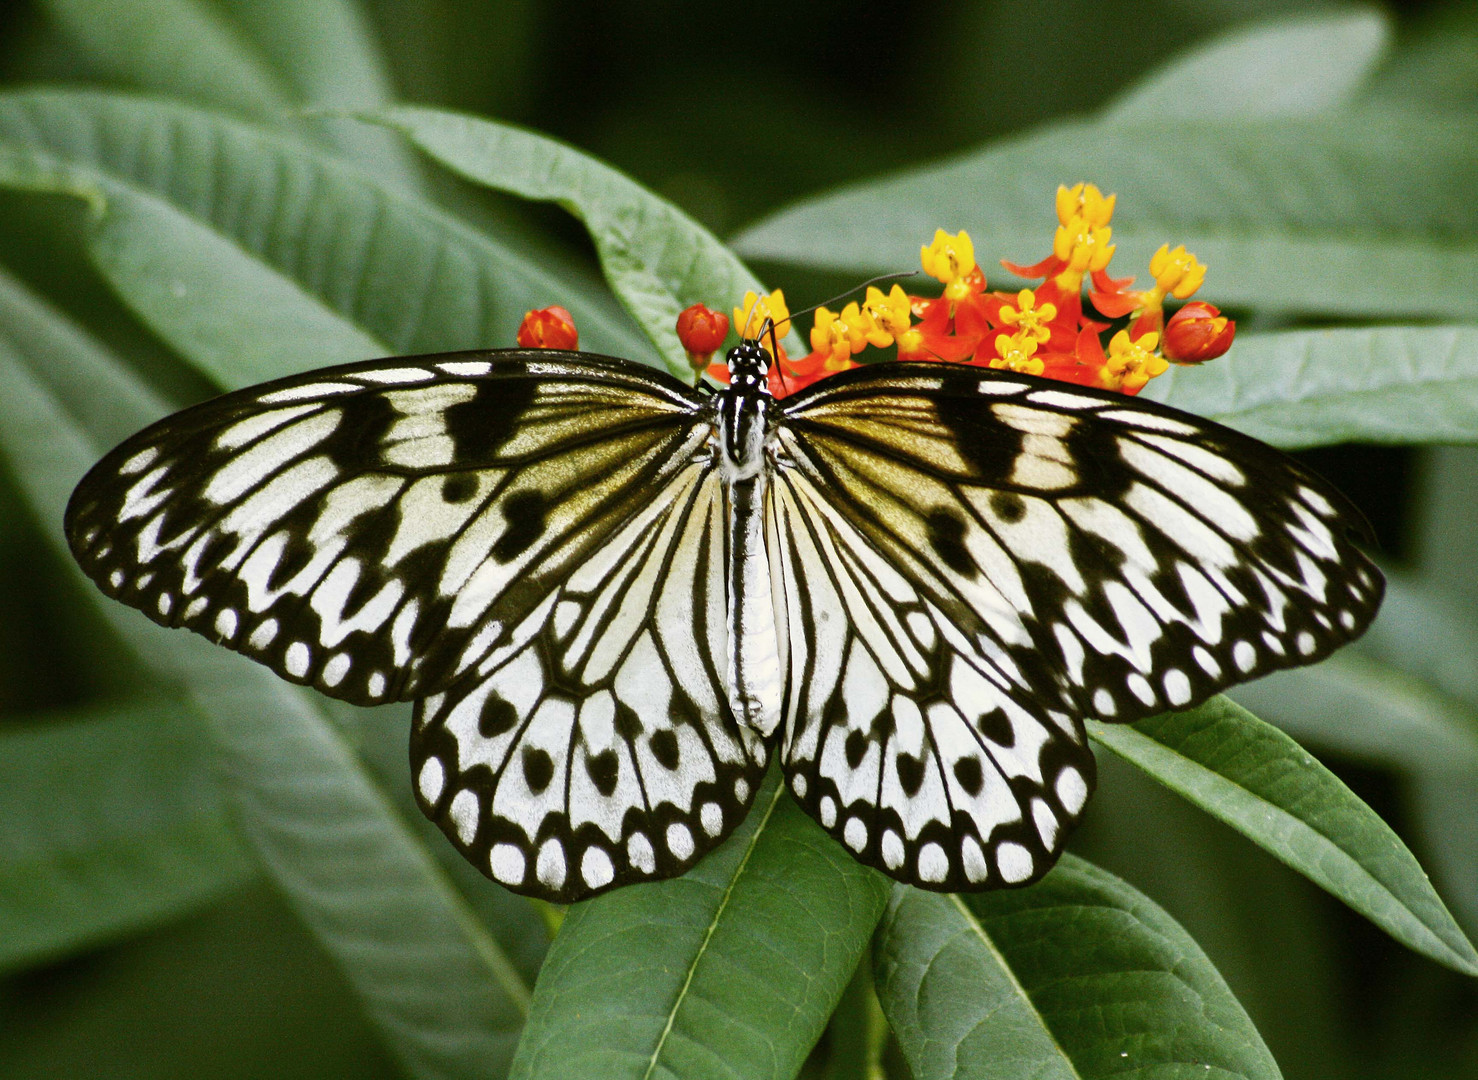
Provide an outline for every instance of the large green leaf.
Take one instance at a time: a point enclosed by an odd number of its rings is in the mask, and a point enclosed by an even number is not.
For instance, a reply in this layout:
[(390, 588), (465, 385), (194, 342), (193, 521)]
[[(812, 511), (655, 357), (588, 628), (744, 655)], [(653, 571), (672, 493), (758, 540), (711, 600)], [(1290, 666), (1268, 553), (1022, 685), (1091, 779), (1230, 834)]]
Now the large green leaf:
[(682, 878), (624, 888), (570, 908), (541, 975), (513, 1075), (522, 1078), (691, 1078), (791, 1078), (796, 1074), (842, 994), (882, 912), (888, 889), (882, 876), (858, 863), (794, 805), (773, 773), (756, 797), (755, 808), (733, 836)]
[(1478, 293), (1467, 284), (1478, 277), (1478, 203), (1470, 195), (1478, 174), (1478, 122), (1469, 117), (1427, 115), (1417, 112), (1342, 111), (1313, 118), (1143, 124), (1088, 122), (1062, 124), (883, 180), (855, 185), (803, 201), (755, 224), (734, 241), (744, 257), (867, 274), (898, 267), (940, 228), (969, 230), (978, 258), (992, 277), (996, 258), (1032, 263), (1050, 252), (1054, 227), (1053, 193), (1059, 184), (1088, 180), (1120, 196), (1113, 226), (1116, 274), (1143, 274), (1151, 253), (1163, 243), (1183, 243), (1210, 267), (1202, 297), (1223, 306), (1248, 305), (1263, 311), (1402, 317), (1472, 318), (1478, 311)]
[(342, 119), (304, 120), (303, 107), (326, 109), (371, 108), (394, 96), (371, 33), (357, 4), (342, 0), (42, 0), (51, 17), (106, 70), (139, 87), (234, 112), (307, 136), (321, 136), (338, 150), (400, 186), (415, 187), (417, 176), (406, 154), (393, 140)]
[(690, 379), (694, 373), (674, 330), (678, 313), (689, 305), (701, 302), (723, 312), (740, 301), (745, 290), (764, 291), (758, 279), (716, 238), (684, 212), (616, 170), (561, 142), (523, 129), (470, 116), (421, 108), (399, 107), (369, 117), (398, 130), (432, 158), (470, 180), (526, 198), (555, 202), (584, 221), (598, 250), (607, 279), (628, 310), (657, 345), (670, 371)]
[[(497, 1077), (504, 1074), (527, 1006), (528, 990), (507, 957), (393, 808), (313, 695), (283, 682), (266, 670), (190, 635), (170, 632), (95, 594), (113, 627), (167, 687), (178, 687), (204, 719), (223, 770), (223, 786), (241, 831), (263, 867), (340, 966), (394, 1052), (411, 1075), (433, 1077)], [(98, 364), (101, 349), (72, 350), (76, 332), (29, 335), (34, 351), (22, 357), (0, 352), (0, 445), (55, 545), (61, 546), (60, 515), (73, 483), (104, 447), (79, 429), (61, 404), (30, 372), (68, 365), (106, 386), (128, 381), (118, 364)], [(120, 410), (146, 396), (137, 393), (117, 398)], [(126, 421), (137, 427), (153, 417), (127, 414)]]
[(630, 353), (641, 339), (607, 294), (566, 276), (560, 279), (425, 202), (389, 188), (347, 165), (236, 121), (167, 103), (91, 93), (29, 92), (0, 95), (0, 184), (79, 195), (95, 208), (91, 255), (119, 293), (163, 338), (224, 386), (237, 386), (331, 363), (382, 355), (510, 345), (524, 311), (557, 298), (573, 311), (593, 348)]
[(1222, 696), (1195, 709), (1153, 717), (1128, 726), (1088, 722), (1094, 741), (1129, 760), (1159, 781), (1223, 821), (1414, 949), (1463, 973), (1478, 975), (1478, 953), (1455, 923), (1412, 854), (1383, 821), (1348, 788), (1289, 737)]
[(1395, 326), (1375, 328), (1348, 328), (1245, 335), (1223, 359), (1195, 368), (1173, 368), (1146, 388), (1145, 396), (1214, 419), (1268, 442), (1285, 447), (1303, 447), (1353, 441), (1383, 443), (1478, 442), (1478, 326)]
[(244, 883), (253, 869), (230, 829), (197, 720), (180, 704), (161, 700), (8, 723), (0, 737), (0, 971), (73, 952), (178, 916)]
[(1125, 882), (1068, 854), (1046, 878), (1030, 888), (957, 897), (895, 886), (874, 947), (874, 967), (879, 997), (916, 1080), (1017, 1080), (1022, 1077), (1062, 1080), (1135, 1076), (1277, 1078), (1281, 1074), (1249, 1019), (1202, 950), (1172, 918)]
[(1187, 121), (1214, 124), (1229, 118), (1253, 116), (1299, 116), (1322, 112), (1351, 100), (1381, 59), (1392, 37), (1388, 20), (1380, 12), (1355, 10), (1280, 18), (1230, 30), (1158, 69), (1105, 109), (1105, 120), (1130, 123)]

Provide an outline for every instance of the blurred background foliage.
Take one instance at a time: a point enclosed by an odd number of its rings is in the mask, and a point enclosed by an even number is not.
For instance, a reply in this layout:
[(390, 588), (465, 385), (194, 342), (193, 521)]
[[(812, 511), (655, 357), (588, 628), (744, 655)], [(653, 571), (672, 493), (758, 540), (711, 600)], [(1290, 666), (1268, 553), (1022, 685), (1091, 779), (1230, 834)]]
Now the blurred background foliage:
[[(283, 55), (282, 28), (256, 24), (249, 0), (190, 0), (110, 6), (78, 0), (0, 1), (0, 81), (142, 89), (281, 124), (294, 104), (354, 105), (359, 91), (511, 120), (569, 141), (649, 185), (724, 237), (795, 200), (1100, 108), (1187, 47), (1255, 20), (1304, 12), (1377, 10), (1275, 0), (1025, 0), (691, 4), (674, 0), (364, 0), (360, 32), (378, 44), (385, 71), (364, 71), (359, 87), (315, 85), (311, 63), (282, 71), (171, 63), (171, 19), (214, 21), (252, 55)], [(76, 932), (58, 940), (10, 941), (0, 982), (0, 1077), (399, 1075), (336, 967), (225, 834), (218, 797), (185, 728), (167, 730), (169, 706), (149, 709), (149, 688), (80, 593), (7, 476), (0, 474), (0, 908), (0, 934), (25, 887), (28, 851), (61, 852), (76, 865)], [(1478, 1077), (1478, 990), (1473, 982), (1412, 953), (1249, 843), (1118, 762), (1104, 759), (1099, 794), (1072, 849), (1123, 876), (1166, 907), (1210, 953), (1291, 1079)], [(1478, 461), (1470, 448), (1334, 447), (1308, 455), (1368, 513), (1402, 585), (1398, 627), (1362, 652), (1377, 689), (1342, 705), (1378, 718), (1424, 708), (1470, 726), (1477, 705)], [(1468, 934), (1478, 933), (1478, 775), (1422, 755), (1423, 714), (1386, 740), (1300, 725), (1300, 709), (1254, 686), (1246, 702), (1305, 741), (1417, 851)], [(83, 254), (84, 207), (68, 199), (0, 192), (0, 266), (146, 372), (165, 397), (199, 397), (207, 388), (121, 306)], [(1381, 107), (1471, 114), (1478, 103), (1478, 4), (1415, 2), (1379, 8), (1389, 39), (1363, 94)], [(554, 267), (592, 275), (593, 256), (577, 224), (554, 209), (506, 200), (419, 168), (382, 134), (342, 128), (331, 137), (385, 143), (385, 169), (475, 221), (491, 222)], [(126, 889), (112, 896), (96, 849), (110, 830), (143, 843), (179, 842), (179, 864), (148, 867), (188, 884), (154, 907)], [(79, 832), (64, 803), (69, 785), (86, 782), (135, 816)], [(851, 275), (756, 266), (798, 306), (851, 283)], [(48, 775), (56, 740), (87, 719), (87, 774)], [(160, 752), (178, 755), (180, 785), (170, 792), (138, 791), (133, 765)], [(404, 796), (403, 734), (364, 747)], [(544, 927), (530, 923), (517, 964), (531, 975), (548, 941)], [(821, 1071), (844, 1035), (830, 1032), (812, 1062)], [(149, 6), (167, 15), (151, 25), (125, 25)], [(1215, 263), (1202, 297), (1217, 301)], [(120, 51), (119, 38), (152, 44)], [(1040, 252), (988, 252), (1028, 260)]]

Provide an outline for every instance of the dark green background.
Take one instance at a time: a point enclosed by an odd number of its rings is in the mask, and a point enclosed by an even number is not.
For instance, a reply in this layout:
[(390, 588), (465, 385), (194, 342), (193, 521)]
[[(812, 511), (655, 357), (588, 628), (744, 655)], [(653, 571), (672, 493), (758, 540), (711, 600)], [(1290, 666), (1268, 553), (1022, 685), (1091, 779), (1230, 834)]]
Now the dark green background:
[[(369, 0), (367, 5), (402, 98), (512, 120), (560, 137), (606, 160), (675, 201), (722, 236), (791, 200), (852, 180), (918, 164), (1054, 118), (1092, 109), (1193, 42), (1252, 18), (1322, 6), (1267, 2), (893, 3), (586, 3)], [(1411, 953), (1246, 842), (1115, 761), (1104, 761), (1100, 792), (1073, 849), (1128, 878), (1176, 915), (1218, 963), (1290, 1078), (1478, 1077), (1478, 991), (1473, 983)], [(337, 972), (266, 884), (253, 880), (180, 920), (0, 979), (0, 1076), (372, 1076), (397, 1074)], [(0, 479), (0, 724), (43, 724), (47, 713), (138, 690), (132, 670), (56, 562), (6, 477)], [(1462, 490), (1476, 471), (1464, 453), (1335, 448), (1309, 458), (1358, 500), (1376, 525), (1388, 558), (1432, 572), (1460, 597), (1472, 597), (1475, 544), (1462, 511), (1434, 511), (1434, 492)], [(0, 262), (182, 394), (204, 391), (162, 359), (164, 350), (122, 312), (80, 254), (81, 209), (59, 200), (0, 194)], [(0, 83), (117, 84), (32, 3), (0, 3)], [(1425, 858), (1423, 834), (1411, 827), (1406, 779), (1392, 767), (1320, 755)], [(590, 257), (578, 227), (557, 212), (453, 189), (447, 197), (474, 200), (486, 214), (523, 220), (545, 243)], [(1470, 5), (1411, 4), (1386, 8), (1397, 20), (1398, 42), (1478, 31)], [(823, 277), (791, 279), (757, 268), (798, 306), (824, 296), (837, 283)], [(1036, 253), (980, 252), (986, 265), (999, 256), (1036, 258)], [(825, 1039), (813, 1059), (819, 1069), (831, 1052)], [(1470, 82), (1466, 102), (1478, 105), (1478, 82)], [(1215, 266), (1204, 298), (1215, 301)], [(6, 822), (0, 840), (25, 824)]]

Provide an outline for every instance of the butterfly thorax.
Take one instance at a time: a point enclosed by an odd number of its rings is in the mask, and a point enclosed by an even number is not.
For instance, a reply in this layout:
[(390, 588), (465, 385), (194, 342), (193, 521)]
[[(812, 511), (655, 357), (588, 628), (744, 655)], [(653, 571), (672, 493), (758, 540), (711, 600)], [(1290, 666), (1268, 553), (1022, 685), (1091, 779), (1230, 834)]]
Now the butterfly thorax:
[(721, 474), (724, 480), (733, 554), (729, 561), (727, 609), (729, 634), (727, 683), (730, 707), (738, 720), (768, 736), (779, 723), (782, 680), (771, 585), (769, 557), (765, 547), (764, 512), (767, 485), (766, 452), (774, 403), (768, 387), (768, 353), (755, 341), (745, 341), (727, 354), (731, 384), (718, 394)]
[(765, 443), (768, 438), (773, 400), (768, 387), (768, 354), (756, 342), (746, 341), (728, 352), (727, 360), (730, 372), (730, 384), (718, 394), (722, 470), (726, 481), (733, 482), (758, 477), (763, 473)]

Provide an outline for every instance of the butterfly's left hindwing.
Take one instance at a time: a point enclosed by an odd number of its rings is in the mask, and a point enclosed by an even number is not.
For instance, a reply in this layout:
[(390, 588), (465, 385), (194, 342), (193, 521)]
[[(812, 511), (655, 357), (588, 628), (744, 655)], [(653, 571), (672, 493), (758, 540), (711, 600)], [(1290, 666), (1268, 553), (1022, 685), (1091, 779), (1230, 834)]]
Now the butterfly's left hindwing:
[(446, 685), (487, 651), (648, 500), (653, 489), (692, 458), (707, 436), (698, 396), (665, 375), (580, 354), (507, 350), (404, 358), (331, 368), (223, 396), (167, 418), (124, 443), (90, 471), (74, 493), (66, 515), (66, 533), (78, 562), (106, 593), (141, 609), (157, 622), (194, 630), (332, 696), (363, 704), (424, 696)]
[(734, 720), (722, 681), (726, 658), (726, 521), (722, 483), (709, 462), (691, 464), (653, 492), (642, 509), (446, 690), (417, 704), (411, 744), (412, 773), (421, 807), (480, 871), (519, 892), (568, 903), (621, 884), (678, 875), (724, 838), (742, 820), (763, 777), (769, 751), (758, 733)]

